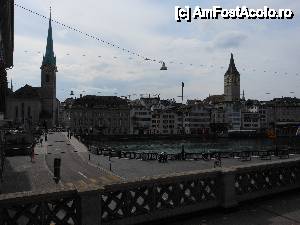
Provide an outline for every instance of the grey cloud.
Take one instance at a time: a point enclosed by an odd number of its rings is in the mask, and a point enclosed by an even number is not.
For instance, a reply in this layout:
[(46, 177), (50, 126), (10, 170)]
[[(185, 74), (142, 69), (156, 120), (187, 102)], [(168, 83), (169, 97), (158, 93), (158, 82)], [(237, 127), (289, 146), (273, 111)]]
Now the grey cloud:
[(224, 48), (222, 49), (233, 48), (237, 48), (241, 46), (243, 42), (247, 39), (247, 35), (243, 33), (234, 31), (232, 32), (224, 32), (217, 36), (214, 41), (214, 46), (218, 48)]

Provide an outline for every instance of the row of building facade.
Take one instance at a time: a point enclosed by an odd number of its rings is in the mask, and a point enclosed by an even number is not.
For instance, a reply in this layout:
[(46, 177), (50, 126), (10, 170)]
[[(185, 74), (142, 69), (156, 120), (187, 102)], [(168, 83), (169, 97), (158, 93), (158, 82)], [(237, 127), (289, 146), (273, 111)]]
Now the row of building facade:
[(162, 100), (159, 98), (142, 98), (132, 101), (114, 96), (84, 96), (77, 99), (68, 99), (61, 104), (60, 115), (60, 122), (64, 127), (68, 128), (77, 133), (90, 133), (108, 135), (172, 135), (176, 134), (195, 135), (227, 134), (230, 131), (235, 131), (239, 130), (246, 131), (254, 131), (257, 133), (265, 133), (276, 128), (278, 135), (285, 136), (296, 134), (297, 129), (300, 124), (300, 99), (287, 97), (274, 99), (270, 101), (247, 100), (243, 99), (239, 101), (226, 101), (220, 96), (211, 96), (202, 101), (198, 100), (188, 100), (186, 104), (177, 103), (172, 100)]
[(241, 96), (240, 85), (240, 74), (237, 69), (234, 60), (232, 53), (227, 71), (224, 76), (224, 94), (220, 95), (213, 95), (208, 97), (202, 101), (198, 100), (187, 100), (186, 104), (177, 103), (173, 100), (163, 100), (158, 97), (152, 98), (141, 98), (133, 101), (116, 97), (106, 96), (85, 96), (78, 99), (68, 99), (60, 105), (61, 124), (77, 133), (89, 132), (107, 135), (173, 135), (177, 134), (186, 135), (202, 135), (204, 136), (214, 134), (221, 135), (225, 135), (233, 131), (249, 131), (262, 134), (272, 131), (281, 136), (286, 136), (295, 135), (298, 127), (300, 126), (300, 99), (284, 97), (280, 98), (276, 98), (270, 101), (246, 100), (243, 92)]

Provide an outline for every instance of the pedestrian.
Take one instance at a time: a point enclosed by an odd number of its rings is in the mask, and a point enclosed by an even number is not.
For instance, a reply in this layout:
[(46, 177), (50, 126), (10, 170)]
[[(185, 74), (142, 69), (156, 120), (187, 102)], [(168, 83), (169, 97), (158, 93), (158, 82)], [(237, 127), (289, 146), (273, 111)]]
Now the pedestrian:
[(40, 138), (40, 144), (42, 148), (43, 139), (41, 138)]
[(185, 160), (185, 153), (184, 146), (182, 143), (181, 156), (181, 160)]
[(47, 142), (47, 132), (45, 135), (45, 142)]
[(109, 161), (111, 161), (112, 153), (110, 148), (109, 151)]
[(214, 166), (214, 168), (218, 167), (222, 167), (221, 156), (219, 152), (215, 157)]

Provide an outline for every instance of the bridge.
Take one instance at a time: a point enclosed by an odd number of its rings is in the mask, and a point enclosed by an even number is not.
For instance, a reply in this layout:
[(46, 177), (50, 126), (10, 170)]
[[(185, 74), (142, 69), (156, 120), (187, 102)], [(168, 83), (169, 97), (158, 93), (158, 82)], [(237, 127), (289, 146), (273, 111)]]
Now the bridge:
[(72, 224), (76, 225), (117, 224), (127, 225), (132, 224), (141, 224), (170, 217), (174, 217), (210, 209), (232, 209), (247, 201), (271, 195), (298, 189), (300, 185), (300, 160), (297, 156), (289, 159), (282, 159), (275, 161), (268, 161), (222, 168), (198, 170), (174, 174), (145, 177), (127, 181), (122, 180), (100, 184), (92, 183), (86, 184), (76, 183), (72, 186), (57, 187), (49, 190), (22, 192), (0, 195), (0, 224)]

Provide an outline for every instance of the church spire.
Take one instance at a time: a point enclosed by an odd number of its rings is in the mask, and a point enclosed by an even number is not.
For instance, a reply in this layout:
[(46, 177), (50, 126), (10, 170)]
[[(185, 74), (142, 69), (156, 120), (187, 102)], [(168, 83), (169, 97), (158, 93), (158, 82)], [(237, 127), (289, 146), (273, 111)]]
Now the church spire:
[(233, 56), (232, 52), (231, 54), (230, 63), (227, 71), (226, 74), (238, 73), (237, 69), (236, 68)]
[(51, 23), (52, 19), (51, 12), (51, 8), (50, 6), (50, 10), (49, 25), (48, 30), (47, 43), (45, 56), (43, 58), (43, 65), (56, 65), (56, 58), (54, 54), (53, 46), (52, 29), (52, 25)]

